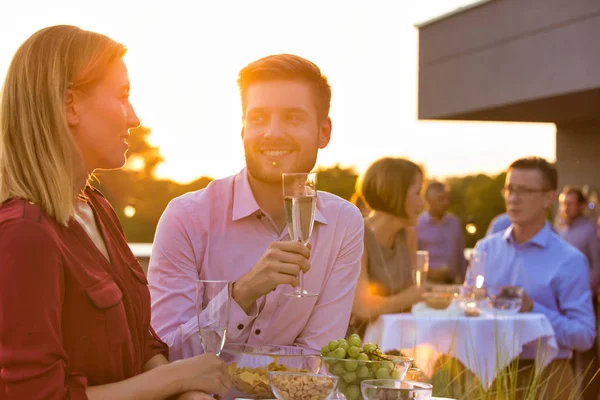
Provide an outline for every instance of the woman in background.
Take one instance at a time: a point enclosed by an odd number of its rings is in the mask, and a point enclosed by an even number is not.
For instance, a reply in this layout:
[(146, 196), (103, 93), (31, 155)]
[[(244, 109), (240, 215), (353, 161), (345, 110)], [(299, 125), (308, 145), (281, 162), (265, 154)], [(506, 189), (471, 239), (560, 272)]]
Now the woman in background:
[(361, 263), (361, 271), (356, 291), (350, 328), (350, 333), (356, 332), (362, 336), (367, 323), (382, 314), (407, 311), (421, 299), (421, 289), (413, 284), (412, 267), (416, 261), (417, 244), (415, 227), (418, 216), (423, 206), (421, 195), (423, 177), (421, 169), (414, 162), (401, 158), (382, 158), (373, 163), (359, 180), (357, 186), (362, 197), (372, 211), (365, 219), (364, 250)]
[(202, 392), (225, 395), (230, 386), (225, 363), (213, 355), (204, 355), (168, 364), (167, 348), (150, 326), (150, 297), (144, 272), (129, 248), (118, 218), (105, 198), (87, 183), (96, 169), (113, 169), (123, 167), (126, 157), (128, 130), (140, 124), (129, 98), (129, 79), (123, 59), (125, 47), (103, 35), (70, 26), (54, 26), (37, 31), (19, 47), (11, 63), (4, 83), (0, 113), (0, 399), (162, 399), (177, 395), (187, 399), (211, 398)]
[(360, 190), (358, 190), (350, 197), (350, 202), (356, 206), (359, 210), (363, 218), (367, 218), (371, 211), (365, 202), (360, 194)]

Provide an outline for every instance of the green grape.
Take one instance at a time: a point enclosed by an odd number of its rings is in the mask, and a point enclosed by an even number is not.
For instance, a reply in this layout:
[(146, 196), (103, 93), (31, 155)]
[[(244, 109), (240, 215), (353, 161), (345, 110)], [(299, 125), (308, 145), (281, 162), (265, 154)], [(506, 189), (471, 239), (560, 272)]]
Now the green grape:
[(380, 368), (376, 371), (375, 375), (377, 379), (390, 379), (390, 373), (388, 369), (386, 368)]
[(339, 379), (341, 380), (338, 380), (337, 390), (343, 393), (346, 389), (348, 385), (343, 379)]
[(327, 356), (329, 354), (330, 350), (328, 345), (327, 345), (323, 347), (322, 347), (321, 351), (321, 355), (323, 356)]
[(372, 362), (371, 365), (371, 369), (374, 371), (376, 371), (381, 368), (384, 368), (385, 366), (386, 365), (381, 362)]
[(348, 343), (351, 347), (354, 346), (358, 348), (359, 348), (362, 346), (362, 342), (360, 338), (358, 337), (351, 337), (348, 339)]
[(366, 353), (374, 352), (377, 347), (375, 344), (370, 343), (365, 343), (367, 344), (364, 344), (363, 348)]
[(347, 350), (347, 353), (350, 357), (357, 358), (360, 353), (360, 349), (354, 345)]
[(375, 372), (371, 370), (369, 370), (369, 375), (367, 379), (375, 379)]
[(360, 353), (359, 355), (358, 353), (357, 360), (362, 361), (369, 361), (369, 357), (368, 355), (364, 353)]
[(368, 367), (364, 366), (360, 366), (356, 371), (357, 377), (360, 379), (367, 379), (369, 376), (370, 371), (369, 371)]
[(345, 368), (348, 371), (354, 371), (357, 369), (358, 365), (357, 361), (353, 360), (349, 360), (344, 362)]
[(360, 387), (357, 385), (349, 385), (344, 392), (344, 395), (350, 400), (357, 400), (361, 398), (361, 394)]
[(350, 335), (349, 338), (356, 337), (360, 339), (360, 335), (356, 334), (358, 333), (354, 333)]
[(349, 347), (348, 343), (340, 343), (338, 347), (339, 350), (340, 348), (345, 350), (346, 352), (349, 348)]
[(329, 348), (332, 352), (338, 348), (339, 344), (340, 343), (336, 340), (333, 340), (329, 342), (328, 345)]
[(357, 377), (356, 373), (353, 371), (347, 371), (343, 376), (343, 380), (347, 383), (351, 383), (355, 381)]
[(342, 377), (345, 373), (346, 371), (344, 367), (343, 363), (339, 362), (334, 365), (333, 366), (331, 369), (331, 373), (337, 376)]
[(346, 356), (346, 350), (338, 347), (333, 353), (335, 358), (342, 359), (344, 359)]
[(401, 373), (399, 369), (394, 369), (391, 374), (391, 377), (394, 379), (400, 379), (401, 377)]

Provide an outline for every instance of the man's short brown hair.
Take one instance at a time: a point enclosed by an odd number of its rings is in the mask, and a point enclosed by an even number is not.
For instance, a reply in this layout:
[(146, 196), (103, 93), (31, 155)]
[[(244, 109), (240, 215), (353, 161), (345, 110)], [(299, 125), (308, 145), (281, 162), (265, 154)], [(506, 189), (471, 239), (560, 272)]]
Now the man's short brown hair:
[(437, 192), (441, 192), (448, 191), (448, 187), (444, 183), (437, 181), (431, 181), (428, 185), (425, 194), (427, 198), (431, 193), (433, 191)]
[(571, 194), (575, 195), (578, 203), (582, 205), (587, 203), (587, 200), (581, 188), (571, 186), (567, 186), (563, 189), (562, 194), (565, 195), (565, 196)]
[(320, 120), (324, 119), (329, 116), (331, 96), (331, 88), (325, 75), (324, 76), (318, 66), (312, 62), (299, 56), (290, 54), (279, 54), (265, 57), (250, 63), (239, 72), (237, 83), (240, 91), (243, 112), (245, 113), (247, 102), (247, 91), (249, 86), (254, 83), (281, 80), (295, 80), (307, 82), (312, 85), (316, 102), (315, 104)]
[(540, 157), (525, 157), (527, 158), (522, 158), (515, 161), (509, 166), (508, 170), (514, 169), (537, 170), (541, 174), (544, 181), (545, 189), (556, 191), (558, 184), (558, 174), (556, 168), (546, 160)]

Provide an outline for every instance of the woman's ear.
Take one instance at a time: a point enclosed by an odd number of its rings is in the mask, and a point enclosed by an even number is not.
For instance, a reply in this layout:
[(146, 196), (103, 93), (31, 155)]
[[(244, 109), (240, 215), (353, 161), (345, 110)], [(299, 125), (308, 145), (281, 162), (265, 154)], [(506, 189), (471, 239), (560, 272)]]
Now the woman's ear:
[(71, 127), (78, 126), (79, 122), (78, 108), (76, 94), (70, 89), (68, 89), (66, 95), (65, 108), (65, 112), (68, 125)]

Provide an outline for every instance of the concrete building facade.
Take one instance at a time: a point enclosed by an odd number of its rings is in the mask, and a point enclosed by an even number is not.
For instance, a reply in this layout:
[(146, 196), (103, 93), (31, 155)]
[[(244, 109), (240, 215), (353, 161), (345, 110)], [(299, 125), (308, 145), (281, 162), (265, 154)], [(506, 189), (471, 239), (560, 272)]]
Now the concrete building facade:
[(556, 156), (560, 187), (567, 184), (584, 185), (600, 188), (600, 78), (600, 0), (485, 0), (419, 25), (419, 43), (418, 118), (426, 120), (461, 120), (539, 122), (549, 122), (556, 124)]

